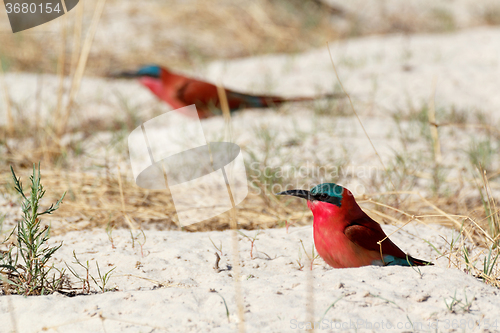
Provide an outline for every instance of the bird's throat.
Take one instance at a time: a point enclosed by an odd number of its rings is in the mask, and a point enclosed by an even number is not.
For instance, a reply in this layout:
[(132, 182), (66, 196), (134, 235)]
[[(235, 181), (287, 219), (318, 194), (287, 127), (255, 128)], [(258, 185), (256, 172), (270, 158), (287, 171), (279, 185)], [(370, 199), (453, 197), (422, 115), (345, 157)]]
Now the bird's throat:
[(161, 80), (157, 78), (147, 77), (143, 77), (139, 80), (143, 85), (150, 89), (157, 97), (162, 98), (162, 94), (163, 88), (162, 90), (163, 85)]

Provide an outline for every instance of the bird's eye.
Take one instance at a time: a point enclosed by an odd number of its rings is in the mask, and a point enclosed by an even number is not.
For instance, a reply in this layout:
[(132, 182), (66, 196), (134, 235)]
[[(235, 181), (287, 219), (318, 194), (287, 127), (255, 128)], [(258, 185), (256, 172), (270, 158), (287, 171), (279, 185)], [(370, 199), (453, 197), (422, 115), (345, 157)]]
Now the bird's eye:
[(319, 196), (320, 201), (321, 200), (325, 200), (328, 199), (329, 195), (325, 193), (321, 193)]

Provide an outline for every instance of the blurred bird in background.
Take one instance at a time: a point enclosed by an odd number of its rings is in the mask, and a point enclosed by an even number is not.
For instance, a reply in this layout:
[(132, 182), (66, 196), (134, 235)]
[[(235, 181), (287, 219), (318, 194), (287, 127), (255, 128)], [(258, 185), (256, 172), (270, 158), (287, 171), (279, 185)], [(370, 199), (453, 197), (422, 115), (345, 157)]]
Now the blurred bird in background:
[[(207, 118), (220, 113), (221, 105), (216, 85), (203, 81), (173, 73), (166, 68), (155, 65), (142, 66), (138, 71), (126, 71), (111, 75), (111, 77), (118, 78), (138, 78), (141, 83), (148, 88), (160, 99), (168, 103), (172, 108), (176, 109), (195, 104), (200, 118)], [(291, 102), (310, 101), (322, 98), (341, 98), (344, 94), (327, 94), (316, 97), (308, 97), (286, 98), (277, 96), (265, 95), (252, 95), (224, 89), (231, 112), (246, 108), (264, 108), (278, 106), (284, 103)]]

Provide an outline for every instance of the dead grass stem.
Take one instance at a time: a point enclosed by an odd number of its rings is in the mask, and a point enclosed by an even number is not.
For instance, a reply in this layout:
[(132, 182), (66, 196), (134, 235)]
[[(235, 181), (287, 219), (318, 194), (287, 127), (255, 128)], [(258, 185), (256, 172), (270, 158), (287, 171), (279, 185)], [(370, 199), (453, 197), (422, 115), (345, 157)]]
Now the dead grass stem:
[(57, 118), (56, 132), (60, 138), (65, 132), (71, 113), (74, 99), (79, 90), (80, 84), (84, 74), (91, 47), (92, 45), (99, 21), (103, 11), (106, 0), (98, 0), (90, 26), (80, 54), (79, 61), (74, 74), (69, 94), (68, 101), (63, 113)]

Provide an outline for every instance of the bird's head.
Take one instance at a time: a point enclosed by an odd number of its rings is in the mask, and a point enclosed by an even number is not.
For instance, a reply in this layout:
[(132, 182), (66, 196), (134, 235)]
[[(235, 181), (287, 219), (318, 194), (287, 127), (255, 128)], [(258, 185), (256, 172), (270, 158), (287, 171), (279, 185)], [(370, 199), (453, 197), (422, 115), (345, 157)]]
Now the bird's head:
[(108, 75), (113, 78), (124, 78), (126, 79), (139, 78), (139, 82), (151, 90), (154, 94), (160, 98), (162, 98), (163, 89), (162, 76), (164, 76), (167, 71), (163, 68), (157, 65), (146, 65), (148, 66), (143, 66), (137, 70), (133, 71), (125, 71), (117, 73), (112, 74)]
[(315, 216), (318, 213), (332, 215), (336, 215), (342, 212), (347, 213), (351, 208), (358, 207), (351, 192), (347, 189), (334, 183), (324, 183), (313, 187), (310, 191), (297, 189), (284, 191), (276, 194), (279, 195), (287, 195), (302, 198), (308, 200), (308, 206)]
[(146, 76), (156, 78), (160, 78), (161, 74), (161, 67), (157, 65), (148, 65), (140, 68), (137, 72), (137, 76), (143, 77)]
[(162, 69), (160, 66), (156, 65), (145, 65), (147, 66), (143, 66), (137, 70), (133, 71), (125, 71), (109, 75), (112, 77), (117, 78), (139, 78), (148, 77), (158, 79), (161, 77), (161, 73)]
[(323, 183), (312, 188), (310, 191), (297, 189), (284, 191), (276, 194), (277, 195), (285, 195), (294, 196), (305, 199), (311, 202), (317, 201), (329, 203), (341, 208), (343, 196), (345, 195), (345, 191), (351, 193), (346, 189), (341, 186), (334, 183)]

